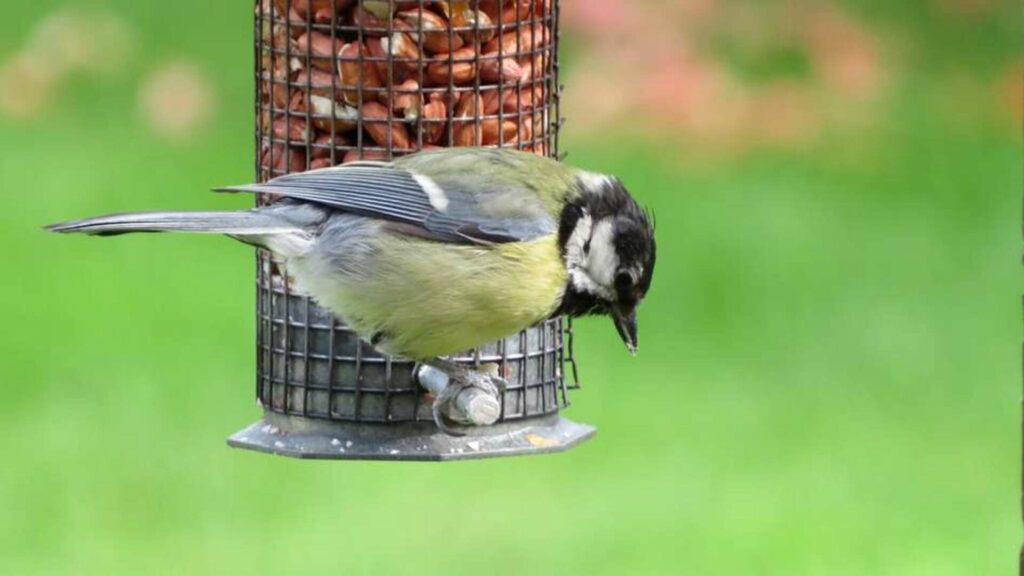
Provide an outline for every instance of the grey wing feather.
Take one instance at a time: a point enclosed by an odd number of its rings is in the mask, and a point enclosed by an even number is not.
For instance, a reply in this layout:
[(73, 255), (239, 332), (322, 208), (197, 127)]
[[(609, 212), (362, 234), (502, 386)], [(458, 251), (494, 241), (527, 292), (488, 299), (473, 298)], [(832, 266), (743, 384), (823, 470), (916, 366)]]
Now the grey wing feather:
[(445, 211), (436, 210), (427, 192), (412, 172), (388, 164), (366, 162), (282, 176), (264, 183), (218, 188), (217, 191), (263, 193), (278, 195), (305, 201), (369, 217), (410, 224), (420, 227), (436, 240), (449, 242), (481, 244), (485, 245), (529, 240), (554, 232), (555, 225), (550, 217), (498, 218), (487, 216), (485, 211), (479, 210), (478, 203), (487, 201), (487, 194), (473, 191), (441, 189), (448, 201)]
[(408, 171), (379, 167), (363, 167), (343, 168), (334, 168), (282, 176), (265, 183), (219, 188), (218, 191), (263, 193), (274, 194), (316, 203), (342, 210), (422, 225), (434, 209), (425, 193)]
[(496, 244), (530, 240), (553, 233), (555, 227), (544, 219), (536, 221), (510, 219), (477, 218), (469, 217), (455, 218), (436, 213), (427, 220), (427, 228), (432, 231), (439, 232), (456, 236), (466, 241), (478, 244)]

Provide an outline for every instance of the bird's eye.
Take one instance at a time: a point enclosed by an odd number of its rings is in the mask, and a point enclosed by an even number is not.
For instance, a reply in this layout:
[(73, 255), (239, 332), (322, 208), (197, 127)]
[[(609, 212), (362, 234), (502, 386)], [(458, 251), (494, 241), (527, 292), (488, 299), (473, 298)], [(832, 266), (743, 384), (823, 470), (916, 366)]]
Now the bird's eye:
[(616, 289), (620, 291), (626, 290), (632, 287), (633, 281), (632, 275), (627, 272), (621, 272), (616, 275), (615, 282)]
[(618, 303), (625, 306), (634, 306), (638, 299), (635, 290), (633, 276), (627, 272), (619, 272), (615, 278), (615, 290)]

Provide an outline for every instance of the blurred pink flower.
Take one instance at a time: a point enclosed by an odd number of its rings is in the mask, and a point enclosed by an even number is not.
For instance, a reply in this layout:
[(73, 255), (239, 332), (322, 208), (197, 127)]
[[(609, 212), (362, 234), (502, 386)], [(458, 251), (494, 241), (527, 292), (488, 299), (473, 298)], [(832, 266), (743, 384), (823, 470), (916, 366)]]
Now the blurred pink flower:
[(153, 131), (160, 136), (172, 140), (186, 140), (199, 136), (213, 117), (215, 106), (215, 96), (213, 86), (197, 65), (187, 61), (174, 61), (162, 65), (144, 81), (139, 93), (139, 105), (144, 119)]
[(572, 76), (572, 82), (567, 86), (565, 96), (566, 108), (573, 110), (573, 115), (581, 119), (580, 127), (589, 131), (598, 131), (611, 124), (618, 124), (628, 119), (629, 106), (631, 101), (625, 90), (609, 89), (607, 75), (600, 74), (596, 68), (587, 66)]
[(884, 70), (880, 60), (878, 44), (875, 36), (854, 20), (834, 8), (822, 7), (811, 13), (806, 24), (806, 38), (809, 54), (816, 72), (830, 88), (856, 98), (871, 99), (879, 94), (883, 80)]
[(133, 54), (134, 36), (127, 23), (114, 13), (105, 11), (86, 11), (66, 6), (49, 14), (34, 28), (24, 50), (45, 58), (56, 69), (61, 72), (112, 73), (122, 70)]
[(681, 128), (701, 134), (706, 137), (720, 135), (733, 131), (739, 112), (738, 94), (725, 71), (713, 63), (688, 54), (668, 52), (649, 62), (650, 68), (640, 82), (638, 96), (645, 109), (653, 111), (653, 127)]
[(1007, 118), (1009, 118), (1013, 129), (1018, 131), (1024, 118), (1024, 62), (1019, 61), (1012, 64), (1001, 76), (997, 83), (996, 89), (999, 102)]
[(792, 81), (780, 81), (760, 90), (757, 98), (753, 99), (748, 121), (757, 131), (756, 136), (760, 141), (765, 142), (792, 145), (810, 141), (817, 137), (822, 127), (822, 111), (812, 91), (805, 85)]
[[(573, 2), (565, 4), (575, 6), (567, 14), (567, 23), (576, 27), (588, 42), (587, 57), (580, 64), (571, 84), (569, 105), (586, 108), (588, 118), (598, 122), (632, 122), (652, 130), (669, 129), (682, 124), (696, 125), (703, 116), (697, 112), (707, 107), (714, 98), (720, 75), (712, 71), (714, 64), (697, 58), (683, 36), (679, 32), (673, 19), (654, 9), (652, 4), (640, 5), (619, 0), (600, 0), (593, 2)], [(598, 128), (588, 120), (588, 125)]]
[(28, 53), (14, 55), (0, 65), (0, 113), (13, 118), (24, 119), (34, 117), (43, 112), (51, 103), (55, 94), (60, 77), (47, 63)]
[(132, 54), (133, 36), (127, 24), (113, 13), (104, 11), (85, 11), (72, 8), (60, 8), (48, 14), (35, 26), (23, 47), (0, 63), (0, 114), (23, 119), (30, 118), (42, 113), (55, 97), (63, 93), (63, 84), (69, 75), (76, 73), (111, 73), (121, 71)]
[(620, 31), (634, 35), (643, 28), (636, 28), (636, 24), (649, 24), (652, 18), (675, 25), (689, 26), (707, 21), (719, 12), (720, 0), (640, 0), (577, 0), (562, 3), (560, 10), (563, 24), (577, 32), (605, 36)]
[(663, 11), (671, 18), (675, 18), (677, 22), (681, 22), (685, 25), (690, 26), (704, 24), (720, 14), (722, 6), (719, 0), (662, 0), (659, 7)]
[[(583, 40), (583, 56), (573, 65), (566, 102), (569, 119), (582, 115), (584, 123), (570, 123), (571, 130), (599, 131), (611, 124), (653, 136), (683, 137), (730, 146), (757, 144), (790, 146), (815, 139), (828, 125), (851, 131), (868, 125), (863, 120), (874, 117), (869, 110), (884, 88), (886, 73), (876, 35), (836, 7), (822, 6), (811, 8), (803, 1), (781, 5), (731, 4), (713, 0), (627, 2), (623, 0), (592, 0), (564, 3), (565, 25)], [(804, 78), (758, 79), (746, 81), (711, 43), (724, 41), (746, 53), (755, 55), (785, 45), (804, 51), (812, 65), (811, 73)]]
[(587, 0), (585, 1), (571, 1), (563, 3), (561, 10), (561, 14), (564, 24), (583, 33), (596, 33), (603, 36), (616, 29), (632, 23), (633, 17), (636, 13), (634, 4), (625, 0)]

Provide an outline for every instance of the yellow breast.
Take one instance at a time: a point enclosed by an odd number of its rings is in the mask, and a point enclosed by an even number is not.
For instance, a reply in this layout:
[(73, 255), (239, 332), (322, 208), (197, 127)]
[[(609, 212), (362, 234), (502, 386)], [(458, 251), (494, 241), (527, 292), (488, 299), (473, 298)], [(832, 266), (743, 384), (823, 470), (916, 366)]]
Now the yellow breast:
[(372, 278), (346, 289), (339, 295), (354, 327), (364, 334), (380, 333), (385, 351), (416, 359), (424, 359), (456, 353), (506, 336), (537, 323), (551, 315), (558, 306), (567, 282), (567, 274), (558, 249), (556, 236), (552, 235), (535, 240), (486, 247), (445, 244), (406, 237), (389, 237), (382, 241), (379, 257), (374, 258)]

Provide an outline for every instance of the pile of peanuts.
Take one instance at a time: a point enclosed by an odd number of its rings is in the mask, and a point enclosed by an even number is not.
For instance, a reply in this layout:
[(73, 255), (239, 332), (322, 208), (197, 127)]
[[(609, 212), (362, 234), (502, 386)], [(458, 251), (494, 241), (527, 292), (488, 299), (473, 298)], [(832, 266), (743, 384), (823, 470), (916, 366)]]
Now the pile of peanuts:
[(260, 124), (265, 140), (262, 149), (263, 166), (280, 173), (313, 169), (361, 159), (382, 159), (423, 149), (451, 146), (509, 146), (546, 155), (550, 121), (547, 104), (553, 84), (552, 0), (258, 0), (257, 14), (262, 36), (260, 60)]

